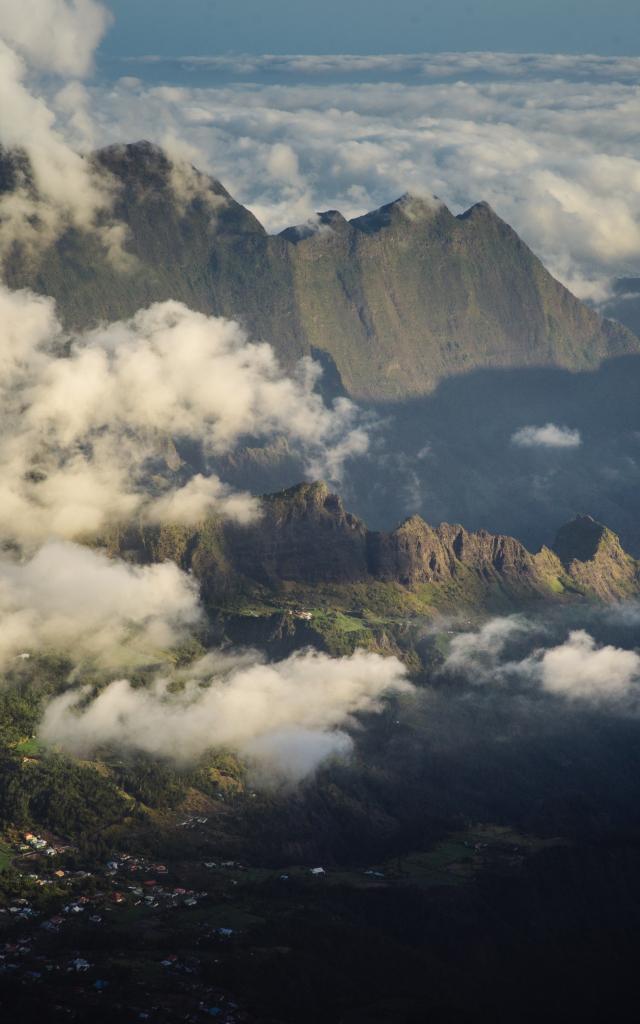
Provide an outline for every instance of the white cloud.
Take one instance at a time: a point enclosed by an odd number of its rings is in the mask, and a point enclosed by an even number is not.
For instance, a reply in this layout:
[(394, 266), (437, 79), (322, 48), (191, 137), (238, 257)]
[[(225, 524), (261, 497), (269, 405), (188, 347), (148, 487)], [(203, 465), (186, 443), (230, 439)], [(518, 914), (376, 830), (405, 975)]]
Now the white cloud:
[[(532, 684), (548, 694), (576, 701), (613, 704), (636, 702), (640, 694), (640, 654), (636, 651), (609, 645), (599, 645), (592, 635), (584, 629), (571, 630), (563, 643), (536, 647), (519, 661), (508, 657), (508, 645), (514, 640), (528, 636), (530, 645), (541, 628), (540, 624), (518, 616), (490, 619), (477, 630), (458, 635), (452, 641), (443, 668), (444, 672), (459, 673), (467, 677), (470, 682), (501, 686), (516, 683)], [(602, 613), (602, 618), (612, 623), (632, 625), (637, 620), (637, 607), (621, 605), (619, 609)]]
[(193, 524), (210, 509), (245, 523), (258, 514), (258, 504), (248, 495), (231, 491), (214, 475), (170, 483), (165, 461), (168, 439), (190, 439), (201, 444), (206, 459), (232, 450), (243, 436), (263, 437), (286, 436), (292, 449), (306, 459), (312, 474), (338, 478), (345, 459), (366, 449), (368, 436), (358, 424), (358, 410), (349, 400), (339, 399), (329, 408), (314, 390), (320, 367), (304, 359), (293, 377), (284, 375), (269, 344), (251, 344), (238, 323), (193, 312), (177, 302), (158, 303), (125, 322), (117, 322), (71, 339), (63, 337), (51, 300), (0, 288), (2, 346), (0, 360), (0, 406), (4, 427), (0, 442), (0, 537), (38, 543), (50, 537), (72, 538), (97, 530), (110, 521), (142, 515), (154, 521), (167, 518)]
[(208, 511), (215, 509), (217, 513), (226, 518), (245, 524), (250, 523), (260, 515), (259, 502), (248, 494), (243, 492), (235, 492), (215, 475), (207, 477), (197, 473), (182, 487), (176, 490), (172, 490), (148, 503), (146, 512), (152, 522), (164, 522), (181, 523), (189, 525), (198, 523)]
[(89, 659), (105, 666), (131, 665), (158, 657), (158, 652), (177, 643), (186, 631), (198, 623), (201, 616), (196, 587), (189, 577), (171, 563), (142, 567), (130, 566), (78, 545), (58, 541), (45, 544), (32, 558), (21, 563), (6, 556), (0, 557), (0, 668), (4, 669), (21, 652), (55, 651), (68, 657), (76, 663)]
[[(0, 10), (0, 93), (4, 99), (0, 127), (0, 145), (8, 150), (27, 152), (30, 172), (18, 169), (16, 188), (0, 197), (0, 258), (17, 240), (27, 246), (49, 240), (69, 225), (100, 231), (96, 224), (97, 215), (109, 210), (112, 200), (111, 186), (105, 175), (97, 176), (72, 144), (90, 145), (94, 144), (88, 94), (77, 80), (90, 71), (94, 51), (108, 24), (109, 16), (104, 6), (91, 0), (3, 0)], [(57, 80), (48, 101), (32, 74), (36, 69), (71, 78), (61, 90)], [(117, 255), (112, 231), (105, 242), (108, 253)], [(57, 122), (56, 107), (62, 116), (61, 123)]]
[(83, 77), (91, 69), (94, 52), (111, 20), (107, 7), (95, 0), (3, 0), (0, 12), (0, 35), (20, 52), (36, 67), (66, 76)]
[(300, 184), (300, 177), (298, 159), (293, 149), (288, 145), (281, 143), (276, 143), (272, 147), (267, 160), (267, 168), (271, 176), (276, 180), (295, 186)]
[(582, 629), (571, 632), (563, 644), (538, 653), (529, 664), (531, 671), (538, 676), (544, 689), (548, 692), (566, 698), (598, 702), (617, 699), (628, 696), (637, 686), (640, 681), (640, 655), (634, 651), (627, 650), (608, 645), (599, 647), (593, 637)]
[[(105, 744), (183, 761), (193, 760), (212, 747), (231, 747), (255, 761), (262, 772), (296, 782), (312, 772), (326, 756), (346, 754), (352, 743), (343, 729), (353, 723), (354, 713), (380, 711), (384, 694), (412, 691), (403, 665), (396, 659), (358, 651), (351, 656), (335, 660), (321, 653), (303, 652), (277, 663), (266, 664), (254, 656), (211, 655), (171, 679), (159, 679), (149, 688), (134, 687), (125, 679), (115, 681), (86, 704), (87, 691), (73, 691), (53, 700), (46, 709), (40, 730), (41, 739), (81, 755)], [(184, 684), (169, 688), (170, 681)]]
[(524, 426), (512, 435), (511, 442), (520, 447), (526, 447), (533, 448), (537, 447), (563, 449), (580, 447), (582, 440), (579, 430), (557, 425), (552, 423), (548, 423), (541, 427), (531, 426)]

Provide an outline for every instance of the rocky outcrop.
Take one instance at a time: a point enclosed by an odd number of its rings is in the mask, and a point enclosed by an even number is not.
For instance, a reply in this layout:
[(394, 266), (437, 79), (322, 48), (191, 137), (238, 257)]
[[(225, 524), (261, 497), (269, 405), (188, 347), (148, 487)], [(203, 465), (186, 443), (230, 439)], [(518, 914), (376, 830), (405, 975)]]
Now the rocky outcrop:
[(516, 601), (536, 597), (555, 598), (562, 595), (580, 595), (605, 600), (622, 599), (640, 591), (639, 564), (624, 552), (616, 535), (589, 517), (580, 517), (560, 531), (554, 548), (531, 553), (517, 539), (484, 531), (471, 532), (458, 525), (442, 524), (434, 528), (415, 515), (391, 532), (374, 532), (345, 510), (341, 501), (323, 482), (298, 486), (263, 499), (264, 515), (257, 527), (223, 527), (223, 544), (227, 563), (241, 576), (271, 585), (283, 582), (348, 584), (372, 582), (395, 583), (410, 589), (430, 584), (435, 593), (452, 588), (460, 602), (476, 600), (482, 592), (499, 591)]
[(541, 572), (535, 559), (520, 542), (513, 538), (491, 534), (483, 530), (473, 533), (458, 525), (442, 524), (436, 528), (429, 527), (419, 516), (413, 516), (392, 533), (372, 534), (370, 539), (371, 567), (373, 575), (383, 580), (394, 580), (408, 586), (424, 583), (437, 583), (448, 582), (470, 571), (487, 580), (523, 588), (535, 588), (543, 583), (546, 573)]

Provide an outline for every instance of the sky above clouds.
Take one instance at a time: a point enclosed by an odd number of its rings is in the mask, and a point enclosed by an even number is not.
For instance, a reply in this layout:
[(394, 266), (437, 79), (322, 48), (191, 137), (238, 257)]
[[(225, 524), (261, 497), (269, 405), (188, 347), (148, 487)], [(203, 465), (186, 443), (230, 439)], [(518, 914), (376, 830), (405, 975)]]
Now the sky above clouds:
[(371, 53), (458, 50), (494, 50), (616, 54), (637, 53), (640, 32), (636, 0), (502, 0), (397, 0), (392, 4), (385, 0), (300, 0), (180, 0), (111, 0), (110, 7), (118, 20), (102, 49), (105, 55), (156, 53), (165, 55), (219, 53), (227, 51), (259, 53)]

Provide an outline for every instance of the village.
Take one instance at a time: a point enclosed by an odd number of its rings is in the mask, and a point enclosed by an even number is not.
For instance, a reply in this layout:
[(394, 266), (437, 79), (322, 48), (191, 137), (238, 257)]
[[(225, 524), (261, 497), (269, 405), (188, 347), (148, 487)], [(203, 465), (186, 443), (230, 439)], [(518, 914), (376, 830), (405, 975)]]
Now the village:
[[(211, 975), (225, 976), (225, 965), (246, 941), (246, 931), (257, 921), (242, 910), (242, 884), (256, 879), (256, 870), (232, 860), (189, 862), (173, 865), (122, 851), (89, 871), (70, 866), (77, 858), (74, 846), (49, 833), (25, 832), (4, 837), (5, 860), (11, 857), (11, 874), (0, 874), (5, 890), (0, 892), (0, 977), (4, 991), (21, 990), (24, 999), (46, 993), (65, 1020), (81, 1020), (89, 1005), (97, 1010), (108, 1003), (122, 1020), (199, 1021), (213, 1018), (224, 1024), (244, 1024), (255, 1020), (226, 987), (209, 983)], [(175, 822), (175, 829), (203, 829), (209, 818), (198, 814)], [(297, 876), (319, 881), (327, 874), (322, 866), (296, 869)], [(261, 880), (272, 878), (282, 885), (290, 881), (290, 874), (266, 869), (259, 872)]]
[[(98, 1005), (112, 994), (122, 1019), (159, 1021), (216, 1019), (223, 1024), (241, 1024), (251, 1019), (228, 991), (197, 980), (204, 956), (159, 945), (157, 957), (145, 956), (139, 978), (129, 977), (120, 967), (129, 954), (100, 941), (101, 930), (112, 934), (123, 929), (148, 928), (150, 916), (156, 914), (161, 934), (166, 913), (186, 914), (201, 907), (209, 892), (174, 883), (169, 866), (124, 852), (92, 871), (70, 869), (59, 866), (74, 849), (50, 836), (25, 832), (14, 846), (20, 895), (0, 899), (0, 976), (6, 984), (32, 990), (42, 986), (60, 996), (59, 1008), (66, 1018), (74, 1020), (74, 1004), (86, 1012), (87, 1005)], [(227, 954), (236, 931), (205, 916), (196, 921), (196, 940), (218, 964)], [(231, 861), (221, 866), (209, 861), (202, 871), (218, 869), (224, 874), (223, 889), (237, 884), (237, 879), (227, 877), (230, 868), (242, 870)], [(166, 975), (160, 990), (165, 989), (162, 1005), (157, 1004), (158, 988), (153, 975)]]
[[(121, 850), (90, 870), (78, 868), (75, 847), (50, 833), (27, 832), (4, 837), (12, 859), (11, 874), (0, 874), (0, 974), (3, 989), (37, 1006), (44, 1000), (65, 1020), (81, 1022), (88, 1010), (117, 1015), (118, 1020), (159, 1022), (218, 1020), (223, 1024), (278, 1024), (244, 1006), (232, 988), (238, 967), (261, 971), (288, 956), (291, 950), (270, 937), (268, 921), (275, 907), (280, 915), (310, 895), (322, 905), (325, 888), (346, 887), (374, 892), (408, 886), (460, 885), (490, 859), (514, 867), (534, 848), (504, 829), (482, 827), (438, 845), (430, 854), (419, 854), (397, 863), (346, 869), (319, 865), (293, 866), (285, 869), (252, 867), (233, 860), (163, 861)], [(178, 819), (173, 828), (204, 831), (209, 819), (201, 814)]]

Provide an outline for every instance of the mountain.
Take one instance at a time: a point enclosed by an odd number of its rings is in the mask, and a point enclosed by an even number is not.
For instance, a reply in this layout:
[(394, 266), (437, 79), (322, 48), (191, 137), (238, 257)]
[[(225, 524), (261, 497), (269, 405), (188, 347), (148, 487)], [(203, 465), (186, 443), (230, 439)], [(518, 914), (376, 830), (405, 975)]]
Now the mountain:
[[(415, 515), (390, 532), (370, 531), (323, 482), (302, 484), (262, 498), (262, 518), (251, 526), (241, 526), (211, 516), (195, 529), (166, 524), (155, 528), (126, 527), (96, 541), (111, 553), (138, 562), (173, 560), (197, 578), (211, 616), (231, 612), (250, 625), (250, 642), (264, 642), (266, 625), (282, 640), (282, 626), (293, 609), (313, 609), (322, 616), (328, 611), (352, 616), (343, 626), (360, 645), (376, 633), (386, 643), (397, 626), (416, 616), (432, 616), (436, 611), (478, 613), (513, 610), (542, 602), (563, 602), (581, 600), (615, 601), (640, 593), (640, 565), (623, 551), (615, 534), (584, 516), (560, 529), (554, 550), (544, 547), (534, 555), (514, 538), (447, 524), (432, 527)], [(305, 631), (311, 618), (298, 614)], [(233, 638), (247, 641), (247, 633)]]
[[(478, 368), (559, 366), (575, 370), (592, 368), (608, 357), (640, 351), (640, 342), (626, 327), (598, 316), (555, 280), (521, 239), (485, 202), (456, 217), (435, 197), (407, 195), (367, 215), (348, 221), (337, 211), (322, 212), (313, 222), (270, 237), (252, 214), (233, 199), (220, 183), (188, 167), (174, 165), (159, 148), (145, 142), (104, 148), (91, 158), (96, 169), (116, 182), (114, 214), (129, 229), (125, 248), (131, 258), (125, 266), (109, 260), (94, 234), (72, 230), (36, 256), (15, 248), (5, 261), (4, 278), (11, 287), (29, 287), (55, 297), (65, 324), (77, 328), (132, 315), (139, 307), (168, 298), (179, 299), (198, 311), (240, 319), (252, 336), (270, 342), (287, 368), (304, 354), (319, 353), (335, 366), (347, 392), (360, 399), (391, 399), (430, 393), (440, 380)], [(15, 186), (7, 153), (0, 162), (0, 190), (9, 191)]]

